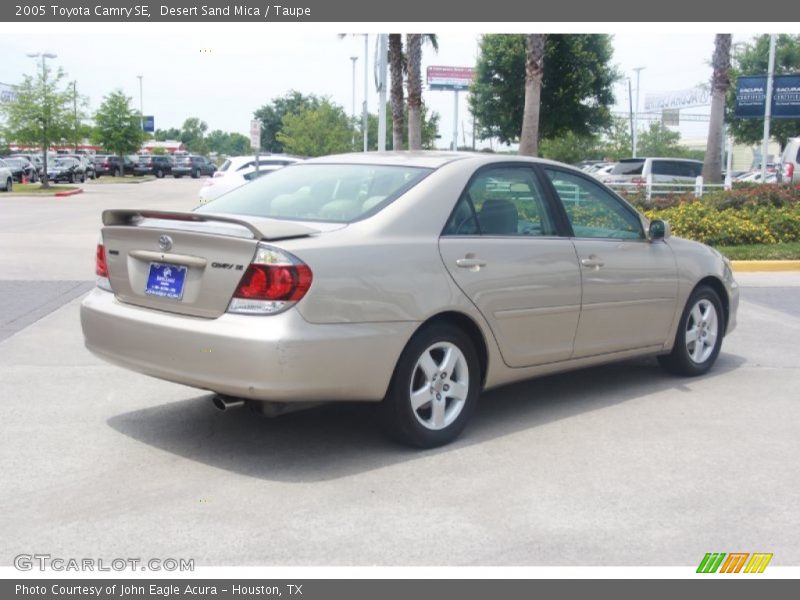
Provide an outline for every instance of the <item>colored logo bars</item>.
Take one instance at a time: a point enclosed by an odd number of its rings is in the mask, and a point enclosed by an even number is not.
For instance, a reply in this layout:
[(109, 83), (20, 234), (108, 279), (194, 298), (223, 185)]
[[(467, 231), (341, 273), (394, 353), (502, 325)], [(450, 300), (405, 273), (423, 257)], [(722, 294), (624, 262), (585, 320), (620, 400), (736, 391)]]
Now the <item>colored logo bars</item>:
[(743, 573), (763, 573), (773, 556), (773, 553), (732, 553), (728, 554), (724, 553), (707, 553), (699, 565), (696, 571), (698, 573), (741, 573), (744, 566)]

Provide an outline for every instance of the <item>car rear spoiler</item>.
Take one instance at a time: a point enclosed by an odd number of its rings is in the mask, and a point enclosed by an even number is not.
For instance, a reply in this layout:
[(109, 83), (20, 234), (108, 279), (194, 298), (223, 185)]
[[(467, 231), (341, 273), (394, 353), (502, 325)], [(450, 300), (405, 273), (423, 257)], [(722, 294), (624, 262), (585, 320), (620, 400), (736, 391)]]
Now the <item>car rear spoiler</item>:
[(257, 240), (275, 240), (308, 236), (319, 232), (319, 230), (294, 222), (266, 219), (258, 219), (268, 226), (268, 232), (263, 231), (251, 221), (222, 215), (203, 213), (173, 211), (113, 209), (102, 211), (102, 221), (105, 226), (138, 226), (148, 219), (155, 219), (161, 221), (175, 221), (175, 229), (185, 229), (187, 225), (203, 223), (223, 223), (245, 228)]

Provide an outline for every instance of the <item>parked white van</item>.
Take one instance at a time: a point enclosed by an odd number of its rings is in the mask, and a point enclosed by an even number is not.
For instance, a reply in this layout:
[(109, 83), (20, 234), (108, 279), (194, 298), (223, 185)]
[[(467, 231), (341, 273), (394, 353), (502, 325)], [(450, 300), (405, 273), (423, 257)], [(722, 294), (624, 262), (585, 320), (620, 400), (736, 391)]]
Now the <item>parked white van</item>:
[(701, 175), (703, 165), (702, 161), (689, 159), (640, 157), (620, 160), (610, 172), (601, 179), (607, 184), (614, 184), (645, 183), (649, 174), (654, 183), (694, 183), (697, 176)]

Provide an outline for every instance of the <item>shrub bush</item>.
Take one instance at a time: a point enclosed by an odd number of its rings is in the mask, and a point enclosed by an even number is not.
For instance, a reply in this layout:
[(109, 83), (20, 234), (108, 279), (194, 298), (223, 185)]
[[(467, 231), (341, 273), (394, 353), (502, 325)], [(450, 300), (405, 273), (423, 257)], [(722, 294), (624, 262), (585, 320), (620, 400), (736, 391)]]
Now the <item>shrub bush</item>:
[(699, 199), (690, 194), (660, 198), (648, 205), (638, 198), (630, 199), (651, 219), (658, 218), (669, 222), (675, 235), (713, 245), (769, 244), (800, 241), (800, 190), (790, 186), (770, 185), (755, 185), (727, 191), (712, 192)]

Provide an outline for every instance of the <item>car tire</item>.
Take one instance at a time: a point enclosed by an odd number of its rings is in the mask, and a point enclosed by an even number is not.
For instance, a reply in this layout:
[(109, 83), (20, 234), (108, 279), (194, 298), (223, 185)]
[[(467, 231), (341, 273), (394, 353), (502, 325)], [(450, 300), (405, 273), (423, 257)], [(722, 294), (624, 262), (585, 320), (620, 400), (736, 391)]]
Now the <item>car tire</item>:
[(71, 171), (68, 177), (68, 182), (71, 184), (75, 183), (75, 175)]
[(401, 354), (392, 377), (387, 394), (379, 406), (379, 416), (382, 427), (390, 437), (404, 444), (420, 448), (433, 448), (449, 443), (458, 437), (463, 430), (476, 405), (480, 388), (481, 374), (478, 356), (472, 340), (461, 330), (451, 324), (437, 323), (425, 327), (415, 334)]
[(191, 177), (194, 178), (198, 178), (199, 176), (199, 174), (197, 170), (193, 170), (191, 173)]
[(8, 178), (5, 183), (5, 186), (4, 191), (7, 192), (12, 192), (13, 190), (13, 182), (11, 178)]
[(685, 376), (698, 376), (706, 373), (714, 365), (720, 350), (725, 327), (725, 316), (721, 301), (716, 291), (711, 287), (703, 285), (698, 287), (692, 292), (682, 313), (672, 352), (658, 357), (658, 361), (664, 369), (673, 374)]
[(159, 179), (164, 177), (164, 172), (162, 169), (158, 169), (156, 172), (156, 178), (160, 178)]
[(86, 179), (86, 177), (85, 173), (80, 175), (80, 183), (85, 183)]

